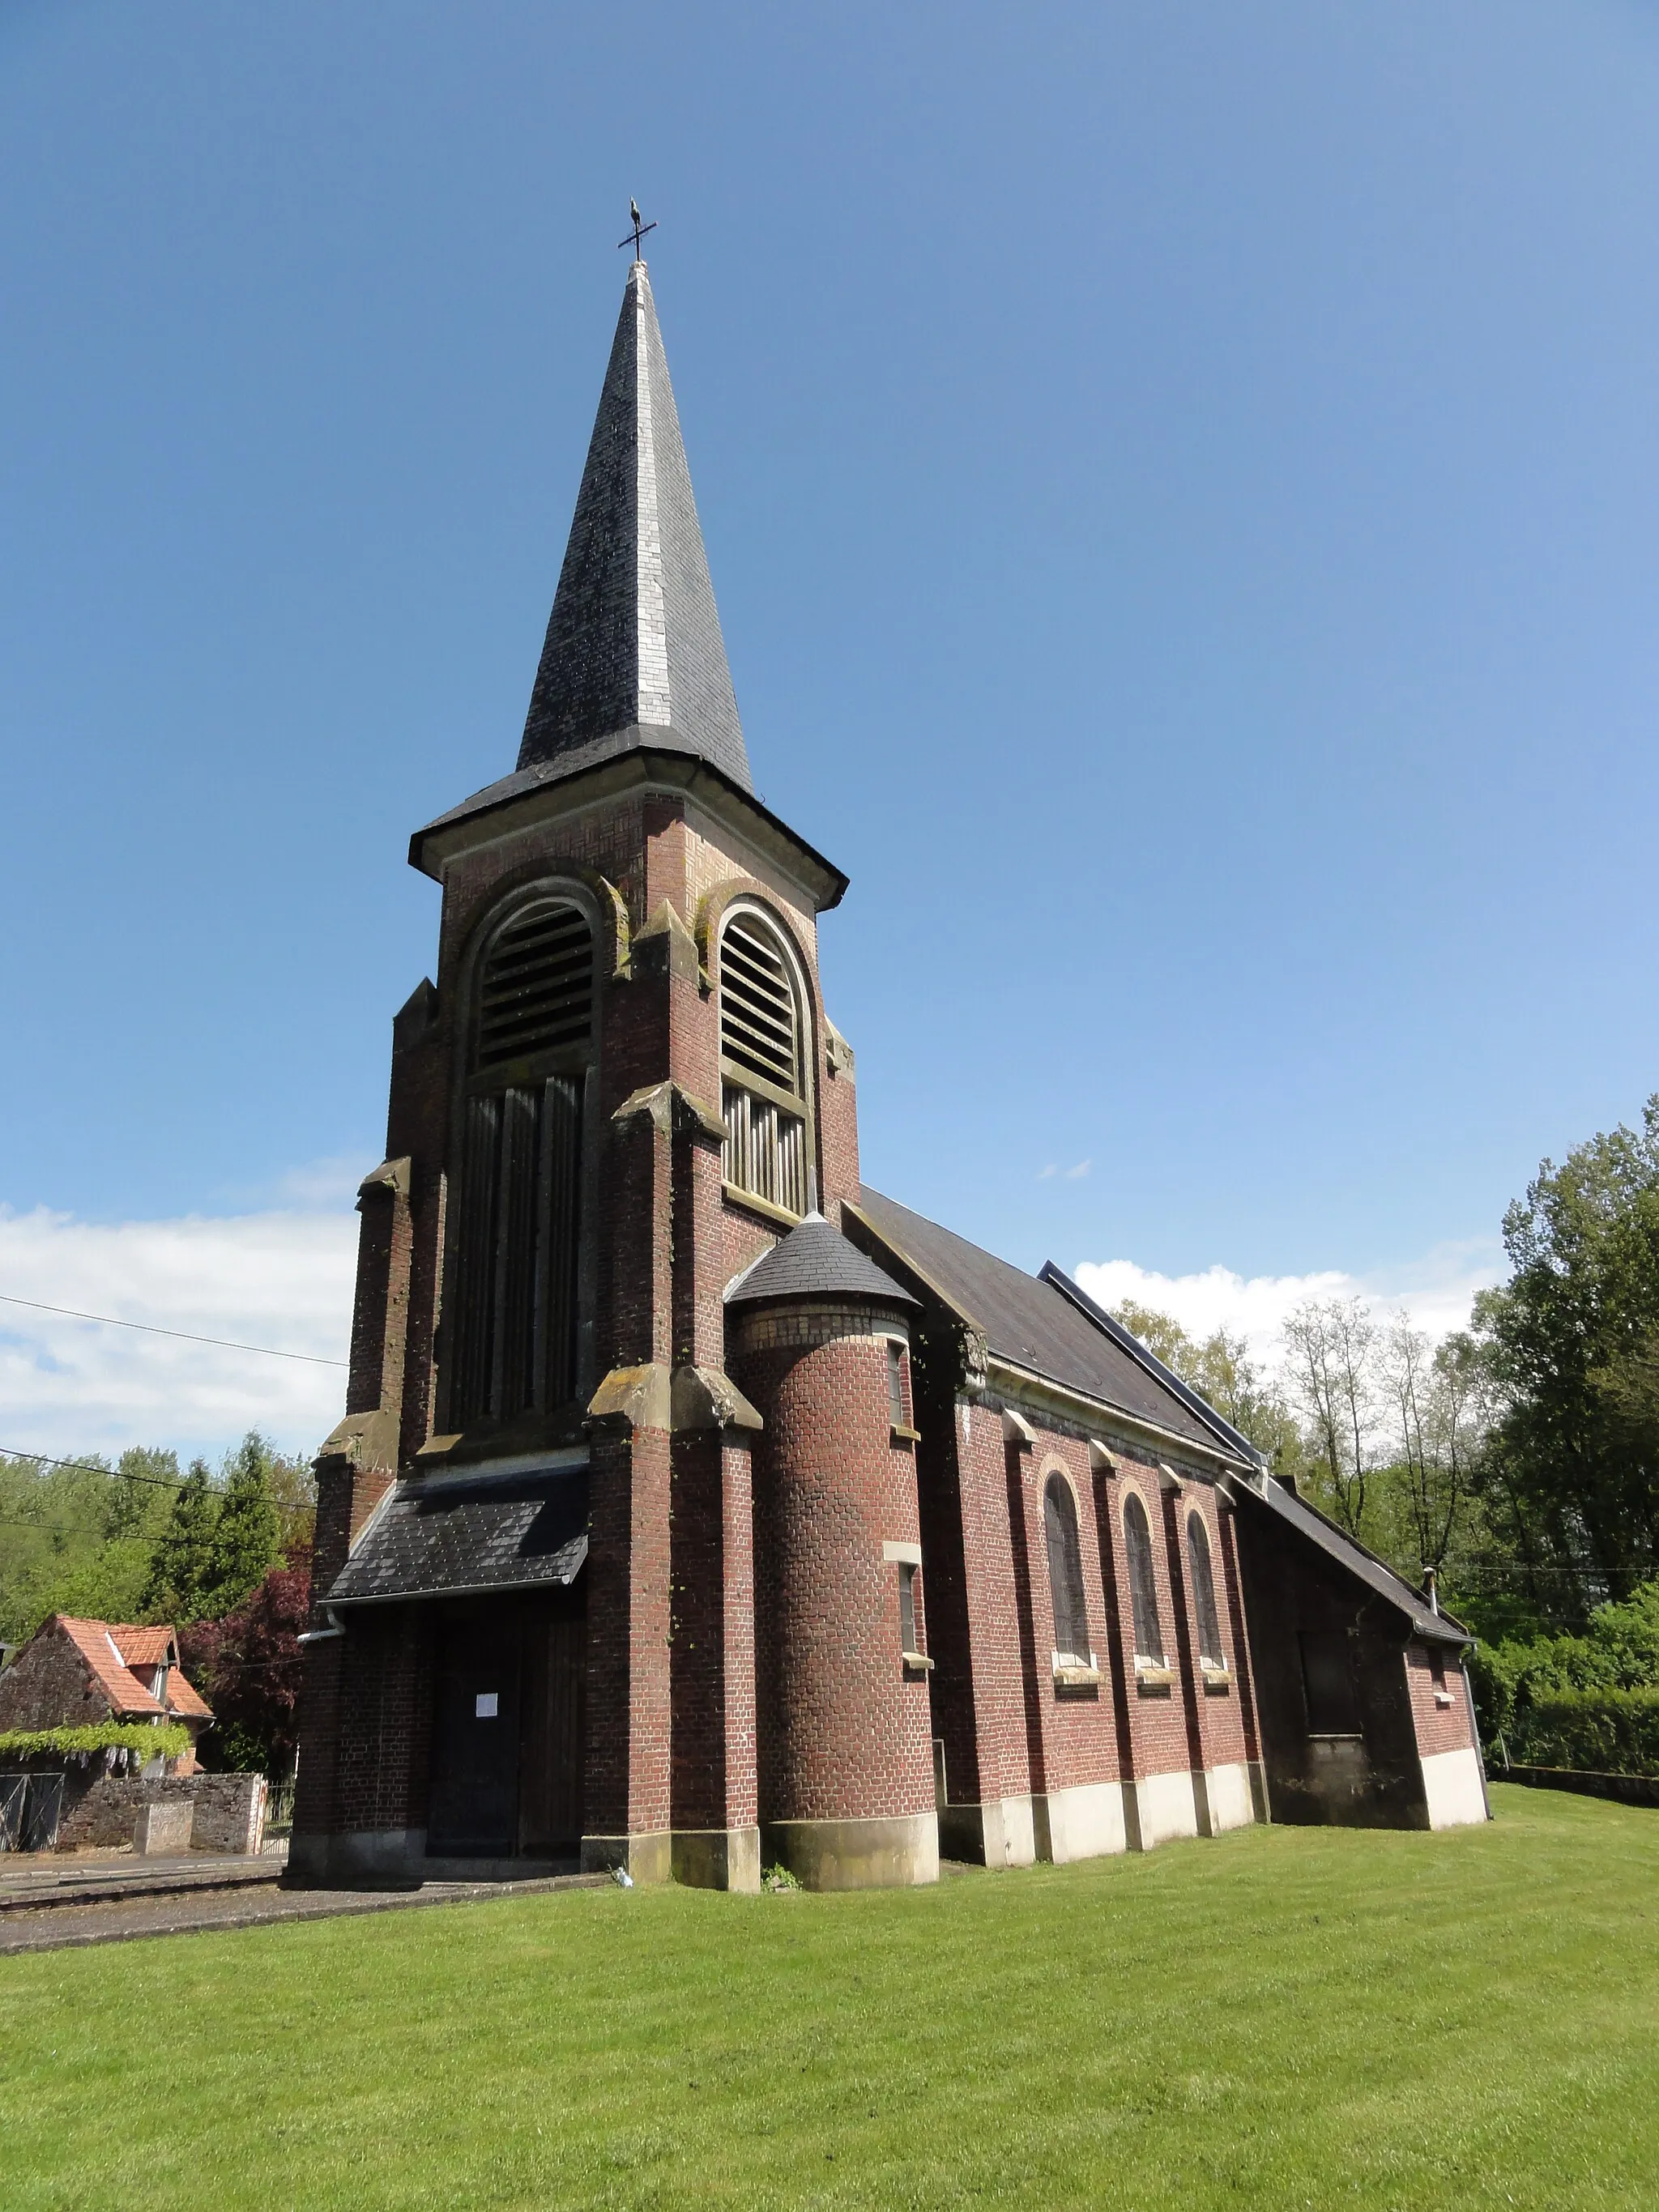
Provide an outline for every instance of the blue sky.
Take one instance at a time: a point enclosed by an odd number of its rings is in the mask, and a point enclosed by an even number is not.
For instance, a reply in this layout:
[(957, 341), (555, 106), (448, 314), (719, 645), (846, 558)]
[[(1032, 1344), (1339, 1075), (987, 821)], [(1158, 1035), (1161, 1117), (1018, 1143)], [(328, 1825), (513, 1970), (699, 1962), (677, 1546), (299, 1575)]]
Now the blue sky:
[[(1659, 1079), (1653, 946), (1659, 484), (1659, 15), (1638, 5), (1029, 4), (594, 9), (290, 2), (280, 9), (5, 0), (0, 33), (0, 803), (3, 803), (0, 1289), (323, 1350), (343, 1336), (349, 1185), (380, 1155), (390, 1015), (433, 962), (437, 893), (404, 865), (409, 830), (512, 765), (622, 285), (627, 197), (661, 220), (649, 256), (751, 759), (762, 793), (854, 879), (822, 938), (830, 1009), (856, 1047), (868, 1179), (1019, 1261), (1345, 1281), (1416, 1294), (1490, 1271), (1499, 1215), (1545, 1155), (1637, 1112)], [(105, 1402), (84, 1379), (97, 1333), (50, 1337), (16, 1316), (0, 1334), (0, 1443), (218, 1430), (186, 1397)], [(317, 1224), (305, 1264), (229, 1256), (192, 1279), (179, 1223), (278, 1212)]]

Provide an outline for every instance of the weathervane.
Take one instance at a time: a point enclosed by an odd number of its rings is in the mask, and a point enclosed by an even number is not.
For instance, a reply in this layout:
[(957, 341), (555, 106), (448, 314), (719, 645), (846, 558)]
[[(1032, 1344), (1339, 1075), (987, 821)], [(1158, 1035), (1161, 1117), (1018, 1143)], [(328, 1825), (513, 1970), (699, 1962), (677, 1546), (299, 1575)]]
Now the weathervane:
[(630, 197), (630, 213), (632, 223), (631, 236), (618, 242), (618, 250), (626, 246), (633, 246), (635, 260), (640, 259), (639, 251), (640, 242), (643, 235), (658, 227), (655, 222), (643, 222), (636, 201)]

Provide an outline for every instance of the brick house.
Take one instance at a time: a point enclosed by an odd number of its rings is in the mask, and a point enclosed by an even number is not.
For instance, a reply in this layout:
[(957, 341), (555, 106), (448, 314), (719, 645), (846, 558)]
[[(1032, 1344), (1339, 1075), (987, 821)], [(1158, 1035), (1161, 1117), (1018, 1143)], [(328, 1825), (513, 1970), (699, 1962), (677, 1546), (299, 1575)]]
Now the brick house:
[(415, 834), (410, 860), (443, 889), (437, 969), (394, 1018), (386, 1161), (365, 1181), (347, 1414), (324, 1446), (291, 1870), (301, 1879), (390, 1878), (562, 1860), (742, 1889), (775, 1857), (823, 1887), (928, 1881), (944, 1848), (1000, 1866), (1135, 1847), (1273, 1816), (1438, 1824), (1484, 1812), (1458, 1626), (1267, 1478), (1252, 1448), (1054, 1267), (1029, 1278), (860, 1182), (854, 1057), (822, 1002), (817, 930), (848, 879), (754, 795), (646, 268), (631, 267), (516, 769)]
[(167, 1764), (167, 1772), (184, 1774), (196, 1771), (194, 1746), (213, 1719), (211, 1710), (181, 1671), (175, 1631), (168, 1626), (130, 1626), (52, 1613), (0, 1674), (0, 1732), (84, 1726), (106, 1721), (182, 1723), (190, 1732), (192, 1749)]

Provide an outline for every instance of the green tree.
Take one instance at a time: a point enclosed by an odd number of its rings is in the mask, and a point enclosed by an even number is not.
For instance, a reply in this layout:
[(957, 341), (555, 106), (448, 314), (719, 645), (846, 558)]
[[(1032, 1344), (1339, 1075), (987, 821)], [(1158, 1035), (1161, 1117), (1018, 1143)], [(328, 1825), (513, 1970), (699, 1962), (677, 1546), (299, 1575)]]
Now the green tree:
[(208, 1557), (204, 1609), (220, 1616), (230, 1612), (260, 1583), (281, 1555), (281, 1523), (270, 1483), (271, 1452), (258, 1432), (251, 1430), (225, 1467), (226, 1480)]
[(1305, 1454), (1295, 1419), (1281, 1395), (1250, 1359), (1245, 1338), (1219, 1327), (1201, 1342), (1193, 1339), (1173, 1316), (1130, 1300), (1113, 1310), (1115, 1318), (1261, 1452), (1276, 1474), (1296, 1476), (1304, 1466)]
[(198, 1620), (211, 1611), (216, 1575), (216, 1538), (220, 1504), (210, 1488), (208, 1468), (200, 1459), (193, 1462), (151, 1555), (149, 1572), (141, 1596), (141, 1607), (150, 1619), (184, 1622)]
[(1477, 1298), (1474, 1332), (1499, 1395), (1500, 1410), (1481, 1468), (1488, 1513), (1510, 1546), (1541, 1616), (1561, 1626), (1583, 1621), (1599, 1599), (1625, 1600), (1659, 1567), (1659, 1094), (1647, 1101), (1640, 1132), (1620, 1127), (1574, 1148), (1559, 1166), (1546, 1159), (1526, 1195), (1505, 1213), (1503, 1238), (1514, 1269), (1509, 1283)]

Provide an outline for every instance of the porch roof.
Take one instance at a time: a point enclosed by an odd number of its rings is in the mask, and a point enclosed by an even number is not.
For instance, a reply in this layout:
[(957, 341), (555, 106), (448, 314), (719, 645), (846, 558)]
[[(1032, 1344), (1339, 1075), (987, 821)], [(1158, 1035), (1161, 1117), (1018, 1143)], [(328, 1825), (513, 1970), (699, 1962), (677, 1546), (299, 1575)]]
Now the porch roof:
[(422, 1477), (398, 1483), (376, 1510), (325, 1598), (333, 1606), (570, 1584), (587, 1554), (588, 1485), (586, 1469)]

